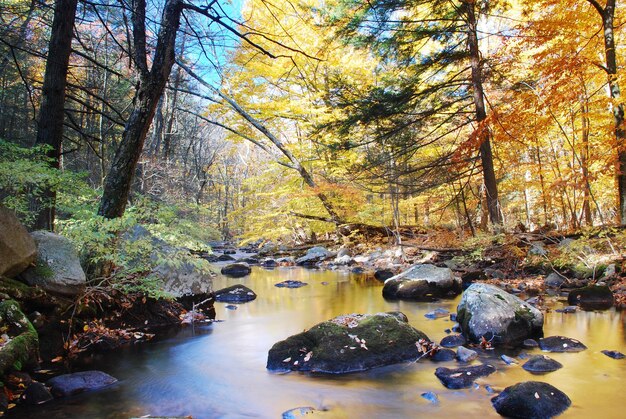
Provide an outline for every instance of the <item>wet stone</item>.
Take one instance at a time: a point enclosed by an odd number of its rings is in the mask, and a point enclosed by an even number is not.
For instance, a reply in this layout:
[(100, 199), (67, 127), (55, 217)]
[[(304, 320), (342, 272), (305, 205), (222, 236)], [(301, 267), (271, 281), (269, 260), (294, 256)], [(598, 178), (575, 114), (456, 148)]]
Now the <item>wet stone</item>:
[(618, 351), (612, 350), (603, 350), (600, 352), (607, 356), (614, 359), (621, 359), (625, 358), (625, 355), (622, 353)]
[(80, 393), (105, 387), (117, 382), (117, 379), (101, 371), (84, 371), (71, 374), (60, 375), (51, 379), (47, 382), (48, 386), (51, 387), (51, 393), (56, 397), (64, 397)]
[(575, 313), (578, 309), (578, 307), (576, 306), (568, 306), (558, 309), (554, 310), (559, 313), (567, 313), (565, 314)]
[(308, 285), (307, 283), (295, 280), (288, 280), (275, 284), (276, 287), (285, 288), (299, 288)]
[(454, 350), (444, 348), (437, 351), (431, 358), (432, 361), (437, 362), (442, 362), (451, 361), (455, 359), (456, 358), (456, 354)]
[(433, 404), (438, 404), (439, 402), (438, 396), (433, 392), (426, 392), (421, 394), (421, 397), (429, 401)]
[(448, 317), (450, 313), (449, 312), (448, 310), (442, 308), (438, 308), (434, 310), (425, 314), (424, 316), (429, 319), (435, 319), (439, 318)]
[(522, 346), (523, 347), (528, 349), (535, 348), (539, 346), (539, 344), (536, 340), (532, 339), (527, 339), (523, 341)]
[(508, 365), (517, 364), (517, 361), (513, 358), (503, 354), (499, 357)]
[(256, 299), (256, 294), (250, 289), (244, 285), (238, 284), (219, 290), (215, 292), (215, 300), (220, 302), (239, 303), (247, 302)]
[(478, 354), (476, 351), (466, 348), (463, 346), (459, 346), (457, 349), (457, 359), (461, 362), (466, 362), (464, 363), (470, 362), (478, 358)]
[(445, 348), (451, 348), (464, 345), (466, 343), (466, 339), (461, 335), (456, 334), (458, 335), (453, 335), (447, 336), (442, 339), (439, 345)]
[(538, 419), (551, 418), (558, 415), (566, 410), (571, 405), (571, 401), (566, 394), (549, 384), (541, 382), (528, 381), (505, 388), (499, 395), (491, 399), (492, 404), (497, 412), (504, 417), (521, 418), (536, 418)]
[(45, 385), (39, 382), (32, 382), (25, 390), (21, 397), (21, 402), (31, 405), (37, 405), (45, 403), (53, 399), (52, 395)]
[(497, 370), (492, 365), (482, 364), (484, 365), (472, 366), (455, 369), (451, 369), (443, 367), (440, 367), (435, 370), (435, 374), (445, 387), (452, 389), (470, 388), (477, 378), (487, 376), (495, 372)]
[(578, 305), (584, 309), (594, 310), (607, 309), (612, 307), (614, 303), (614, 297), (612, 292), (607, 285), (603, 286), (593, 285), (571, 291), (568, 296), (568, 303), (571, 305)]
[(578, 352), (588, 349), (585, 345), (579, 341), (575, 339), (570, 338), (561, 336), (551, 336), (539, 340), (539, 346), (543, 351), (554, 352)]
[(562, 364), (544, 355), (535, 355), (530, 358), (522, 367), (524, 369), (532, 373), (545, 373), (555, 371), (563, 367)]

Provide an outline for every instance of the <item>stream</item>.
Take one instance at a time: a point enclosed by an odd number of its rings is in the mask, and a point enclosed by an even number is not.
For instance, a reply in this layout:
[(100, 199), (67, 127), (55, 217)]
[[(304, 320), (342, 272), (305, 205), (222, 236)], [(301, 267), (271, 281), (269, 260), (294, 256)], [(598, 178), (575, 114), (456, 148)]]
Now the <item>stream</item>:
[[(327, 409), (318, 416), (332, 418), (406, 418), (419, 417), (442, 418), (500, 418), (492, 407), (486, 385), (498, 390), (521, 381), (545, 381), (566, 392), (573, 404), (560, 418), (624, 418), (623, 381), (626, 377), (626, 360), (614, 360), (599, 352), (605, 349), (625, 351), (625, 335), (626, 313), (613, 310), (567, 314), (551, 312), (545, 316), (544, 332), (546, 336), (561, 335), (580, 339), (589, 349), (579, 353), (554, 353), (549, 356), (563, 364), (564, 368), (542, 376), (533, 375), (516, 365), (507, 366), (498, 356), (504, 352), (493, 351), (490, 361), (499, 371), (478, 381), (479, 386), (465, 390), (447, 390), (433, 374), (437, 366), (457, 367), (456, 361), (437, 364), (427, 360), (390, 366), (359, 373), (335, 376), (296, 373), (280, 374), (268, 372), (265, 367), (268, 350), (276, 342), (335, 316), (348, 313), (373, 313), (398, 310), (406, 314), (412, 326), (424, 332), (437, 343), (454, 324), (447, 318), (429, 320), (423, 314), (440, 307), (454, 312), (460, 298), (433, 303), (386, 301), (381, 296), (382, 284), (373, 279), (341, 272), (286, 268), (266, 269), (254, 267), (251, 275), (240, 279), (215, 278), (214, 290), (242, 282), (258, 294), (258, 299), (232, 310), (222, 303), (216, 303), (217, 319), (223, 321), (182, 330), (159, 340), (101, 355), (87, 368), (102, 370), (119, 379), (119, 383), (103, 390), (52, 402), (35, 408), (21, 408), (9, 413), (8, 417), (41, 418), (127, 418), (145, 416), (179, 416), (192, 415), (194, 419), (213, 418), (280, 418), (283, 411), (302, 406)], [(274, 284), (288, 279), (304, 281), (310, 285), (298, 289), (276, 288)], [(440, 402), (435, 405), (420, 395), (429, 391), (436, 393)], [(531, 354), (541, 353), (539, 349), (522, 351)], [(507, 356), (518, 356), (520, 352), (508, 351)]]

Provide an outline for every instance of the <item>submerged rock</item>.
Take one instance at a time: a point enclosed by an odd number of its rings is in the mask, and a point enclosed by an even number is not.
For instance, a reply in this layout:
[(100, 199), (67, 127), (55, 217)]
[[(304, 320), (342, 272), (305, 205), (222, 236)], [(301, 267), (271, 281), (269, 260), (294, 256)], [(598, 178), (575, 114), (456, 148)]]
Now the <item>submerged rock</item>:
[(221, 273), (224, 275), (235, 278), (243, 277), (248, 275), (251, 273), (251, 269), (248, 263), (240, 262), (237, 263), (229, 264), (225, 266), (221, 269)]
[(539, 346), (539, 343), (534, 339), (527, 339), (523, 341), (522, 346), (523, 347), (528, 349), (535, 348)]
[(621, 359), (625, 358), (625, 355), (622, 353), (618, 351), (610, 350), (603, 350), (600, 352), (607, 356), (614, 359)]
[(493, 285), (478, 283), (474, 283), (463, 294), (462, 298), (457, 308), (457, 319), (464, 334), (471, 340), (478, 343), (483, 337), (494, 344), (516, 345), (531, 337), (541, 334), (543, 329), (543, 314), (533, 306)]
[(536, 373), (543, 373), (555, 371), (563, 367), (562, 364), (544, 355), (534, 355), (521, 367), (529, 372)]
[(561, 336), (551, 336), (539, 340), (539, 346), (543, 351), (554, 352), (578, 352), (588, 349), (585, 345), (579, 341), (575, 339), (570, 338)]
[(296, 280), (288, 280), (275, 284), (276, 287), (285, 288), (299, 288), (308, 285), (308, 283)]
[(612, 307), (614, 303), (614, 297), (612, 291), (606, 286), (593, 285), (571, 291), (568, 296), (568, 303), (571, 305), (578, 305), (584, 309), (594, 310), (607, 309)]
[(321, 323), (304, 332), (290, 337), (273, 345), (268, 354), (267, 369), (275, 371), (287, 371), (291, 370), (330, 373), (336, 374), (367, 370), (373, 368), (396, 363), (415, 360), (424, 354), (418, 349), (417, 342), (422, 339), (428, 341), (428, 336), (409, 325), (404, 314), (396, 312), (371, 315), (357, 314), (342, 315)]
[(244, 285), (238, 284), (219, 290), (215, 292), (215, 300), (221, 302), (237, 303), (241, 303), (251, 301), (257, 298), (257, 295), (250, 289)]
[(419, 264), (413, 266), (406, 271), (386, 280), (383, 289), (383, 297), (389, 299), (411, 300), (422, 301), (432, 301), (444, 297), (452, 297), (458, 295), (462, 290), (462, 285), (461, 280), (455, 277), (452, 271), (448, 268), (442, 268), (428, 264)]
[(423, 315), (427, 318), (431, 319), (435, 319), (444, 317), (448, 317), (450, 313), (448, 310), (442, 308), (438, 308), (434, 310)]
[(308, 407), (299, 407), (291, 409), (282, 413), (282, 419), (295, 419), (300, 418), (314, 414), (317, 410), (315, 408), (306, 406)]
[(26, 389), (20, 398), (22, 402), (28, 404), (33, 405), (37, 405), (45, 403), (53, 399), (52, 395), (45, 385), (39, 382), (31, 382)]
[(429, 401), (433, 404), (438, 404), (439, 402), (438, 396), (433, 392), (426, 392), (421, 394), (421, 397)]
[(541, 419), (554, 417), (562, 413), (571, 405), (571, 401), (566, 394), (549, 384), (541, 382), (528, 381), (505, 388), (499, 395), (491, 399), (493, 406), (500, 415), (513, 418), (532, 418)]
[(491, 365), (483, 364), (482, 365), (472, 366), (455, 369), (451, 369), (443, 367), (440, 367), (435, 370), (435, 374), (445, 387), (452, 389), (470, 388), (477, 378), (487, 376), (495, 372), (496, 368)]
[(70, 374), (61, 375), (48, 380), (47, 384), (51, 389), (51, 393), (56, 397), (64, 397), (73, 395), (87, 391), (99, 389), (110, 385), (118, 381), (117, 379), (101, 371), (84, 371)]

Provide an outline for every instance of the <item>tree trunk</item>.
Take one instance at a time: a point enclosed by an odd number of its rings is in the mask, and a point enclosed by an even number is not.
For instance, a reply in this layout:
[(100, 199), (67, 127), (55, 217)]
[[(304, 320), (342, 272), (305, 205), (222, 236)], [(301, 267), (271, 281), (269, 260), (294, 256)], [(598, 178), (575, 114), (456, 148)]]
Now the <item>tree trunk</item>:
[(179, 27), (182, 8), (182, 0), (167, 0), (163, 11), (157, 43), (151, 70), (147, 70), (147, 61), (145, 31), (145, 0), (136, 0), (133, 4), (133, 40), (135, 52), (135, 63), (140, 73), (138, 86), (133, 102), (133, 109), (124, 129), (121, 142), (117, 150), (106, 180), (98, 214), (108, 218), (114, 218), (121, 217), (124, 213), (128, 199), (133, 176), (142, 151), (146, 136), (155, 113), (156, 108), (172, 69), (175, 59), (175, 48), (176, 34)]
[(605, 71), (607, 72), (610, 97), (613, 101), (611, 109), (614, 120), (614, 132), (617, 144), (617, 173), (619, 204), (619, 209), (618, 216), (620, 225), (626, 224), (626, 131), (624, 128), (624, 106), (619, 100), (621, 95), (620, 88), (617, 79), (617, 63), (614, 33), (614, 24), (615, 0), (608, 0), (604, 8), (595, 0), (587, 0), (597, 11), (602, 19), (605, 49), (606, 64)]
[[(57, 0), (55, 7), (42, 90), (42, 99), (38, 117), (36, 145), (47, 145), (51, 147), (48, 153), (53, 167), (59, 168), (63, 133), (65, 94), (74, 23), (77, 4), (77, 0)], [(42, 196), (34, 199), (36, 218), (32, 228), (53, 230), (54, 225), (56, 192), (48, 189), (43, 191)]]
[(480, 140), (480, 152), (489, 218), (492, 225), (498, 225), (502, 224), (502, 220), (499, 206), (497, 184), (494, 169), (492, 151), (490, 141), (490, 133), (488, 128), (484, 122), (487, 116), (482, 83), (482, 66), (477, 34), (477, 23), (475, 11), (475, 4), (472, 0), (468, 0), (466, 4), (467, 10), (468, 36), (468, 45), (470, 54), (471, 72), (471, 79), (472, 83), (478, 133)]

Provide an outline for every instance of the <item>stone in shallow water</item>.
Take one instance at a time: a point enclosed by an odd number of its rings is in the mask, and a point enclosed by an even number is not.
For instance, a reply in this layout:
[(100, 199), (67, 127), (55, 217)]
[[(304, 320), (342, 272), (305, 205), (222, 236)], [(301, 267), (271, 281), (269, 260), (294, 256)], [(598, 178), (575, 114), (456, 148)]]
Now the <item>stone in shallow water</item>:
[(21, 397), (21, 401), (27, 404), (33, 405), (37, 405), (42, 404), (49, 401), (53, 399), (52, 395), (49, 391), (42, 383), (38, 382), (32, 382), (25, 390)]
[(532, 373), (543, 373), (555, 371), (563, 367), (563, 365), (547, 356), (543, 355), (535, 355), (530, 358), (522, 367), (524, 369)]
[(249, 275), (251, 272), (251, 268), (247, 263), (243, 262), (239, 262), (224, 266), (221, 270), (222, 274), (227, 276), (237, 278)]
[(625, 355), (622, 353), (618, 351), (610, 350), (603, 350), (600, 352), (607, 356), (614, 359), (621, 359), (625, 358)]
[(404, 314), (396, 312), (371, 315), (357, 314), (342, 315), (318, 324), (306, 331), (288, 338), (273, 345), (268, 354), (267, 369), (275, 371), (284, 371), (295, 370), (337, 374), (366, 370), (386, 365), (415, 360), (423, 355), (417, 344), (421, 340), (429, 342), (428, 336), (409, 325)]
[(384, 298), (389, 299), (393, 299), (423, 301), (433, 301), (439, 298), (456, 296), (461, 292), (462, 288), (461, 280), (455, 277), (452, 271), (448, 268), (442, 268), (428, 264), (418, 264), (399, 274), (386, 280), (382, 292)]
[(439, 349), (431, 358), (431, 360), (435, 362), (440, 362), (451, 361), (455, 359), (456, 358), (456, 354), (453, 350), (449, 349)]
[(466, 367), (455, 369), (451, 369), (443, 367), (440, 367), (435, 370), (435, 374), (445, 387), (452, 389), (470, 388), (477, 378), (487, 376), (495, 372), (497, 370), (492, 365), (484, 364), (482, 365)]
[(295, 280), (288, 280), (275, 284), (276, 287), (287, 288), (299, 288), (308, 285), (307, 283)]
[(449, 311), (442, 308), (438, 308), (434, 310), (423, 315), (427, 318), (431, 319), (435, 319), (449, 316)]
[(439, 402), (438, 396), (433, 392), (426, 392), (421, 394), (422, 395), (420, 396), (429, 401), (433, 404), (438, 404)]
[(550, 336), (539, 340), (539, 346), (542, 350), (550, 352), (579, 352), (587, 349), (587, 347), (579, 341), (575, 339), (570, 338), (561, 336)]
[(478, 358), (478, 354), (476, 351), (466, 348), (463, 346), (459, 346), (457, 349), (457, 359), (461, 362), (470, 362)]
[(456, 334), (458, 335), (452, 335), (444, 337), (440, 342), (440, 346), (444, 347), (445, 348), (450, 348), (464, 345), (466, 343), (466, 339), (461, 335)]
[(527, 349), (534, 348), (538, 347), (539, 345), (537, 341), (533, 339), (527, 339), (523, 341), (522, 346)]
[(51, 389), (51, 393), (56, 397), (64, 397), (80, 393), (91, 390), (102, 388), (117, 382), (117, 379), (101, 371), (85, 371), (69, 374), (61, 375), (48, 380), (47, 384)]
[(215, 300), (220, 302), (239, 303), (247, 302), (256, 299), (256, 294), (250, 289), (244, 285), (238, 284), (219, 290), (215, 292)]
[(282, 419), (295, 419), (310, 415), (317, 411), (316, 410), (316, 409), (312, 407), (300, 407), (292, 409), (282, 413)]
[(499, 357), (508, 365), (517, 364), (517, 362), (515, 359), (504, 354), (503, 354)]
[(491, 399), (493, 406), (499, 414), (506, 417), (519, 418), (532, 418), (543, 419), (551, 418), (558, 415), (567, 409), (571, 405), (571, 401), (566, 394), (549, 384), (541, 382), (528, 381), (505, 388), (499, 395)]
[(605, 286), (592, 285), (572, 291), (568, 294), (568, 303), (571, 305), (578, 305), (582, 308), (591, 310), (600, 309), (607, 309), (612, 307), (614, 303), (614, 297), (612, 292), (608, 286)]

